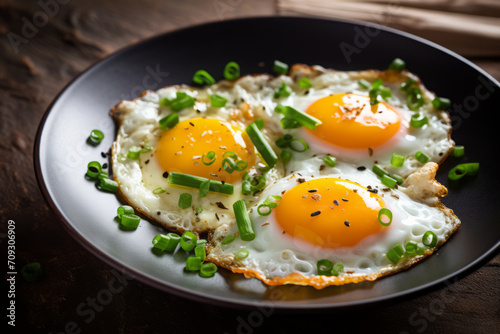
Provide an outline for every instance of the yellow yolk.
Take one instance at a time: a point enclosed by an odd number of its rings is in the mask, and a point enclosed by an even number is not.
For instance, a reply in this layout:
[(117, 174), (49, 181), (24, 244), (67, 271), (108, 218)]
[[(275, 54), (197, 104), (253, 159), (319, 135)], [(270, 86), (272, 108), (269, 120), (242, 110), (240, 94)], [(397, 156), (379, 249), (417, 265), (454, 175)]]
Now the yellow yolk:
[[(225, 152), (233, 152), (237, 154), (239, 160), (247, 161), (249, 167), (253, 165), (255, 160), (254, 148), (250, 140), (244, 131), (222, 120), (203, 118), (194, 118), (179, 123), (164, 133), (159, 141), (156, 153), (159, 163), (166, 172), (179, 172), (231, 183), (240, 179), (245, 171), (229, 173), (222, 168), (222, 161), (229, 156), (223, 156)], [(215, 161), (208, 165), (203, 163), (202, 156), (211, 151), (215, 152)], [(204, 158), (205, 163), (209, 163), (211, 159)]]
[(316, 101), (308, 108), (306, 112), (322, 121), (322, 124), (318, 126), (316, 130), (309, 130), (312, 134), (320, 139), (340, 147), (355, 149), (362, 149), (373, 148), (383, 144), (393, 137), (398, 132), (400, 125), (400, 117), (397, 111), (387, 104), (383, 102), (371, 106), (369, 97), (355, 94), (335, 94), (320, 99)]
[(385, 205), (381, 197), (362, 186), (353, 182), (336, 178), (319, 178), (299, 184), (286, 192), (274, 212), (277, 221), (286, 235), (326, 248), (352, 247), (368, 236), (378, 233), (385, 228), (378, 222), (378, 212)]

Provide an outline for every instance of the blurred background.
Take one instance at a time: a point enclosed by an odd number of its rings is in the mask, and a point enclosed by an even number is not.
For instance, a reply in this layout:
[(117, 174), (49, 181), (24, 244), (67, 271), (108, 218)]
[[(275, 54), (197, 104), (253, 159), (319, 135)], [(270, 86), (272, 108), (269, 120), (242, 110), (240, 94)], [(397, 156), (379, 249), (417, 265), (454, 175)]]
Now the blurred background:
[(0, 0), (0, 180), (2, 185), (0, 214), (2, 221), (0, 236), (2, 247), (6, 245), (6, 224), (9, 219), (16, 220), (17, 258), (19, 265), (35, 261), (43, 262), (45, 271), (43, 279), (35, 283), (17, 282), (17, 307), (16, 332), (23, 333), (187, 333), (197, 331), (237, 333), (269, 332), (282, 333), (295, 332), (299, 329), (313, 331), (328, 328), (333, 331), (353, 332), (379, 330), (392, 333), (500, 333), (500, 288), (498, 278), (500, 271), (500, 256), (496, 257), (484, 266), (453, 285), (438, 289), (417, 298), (356, 312), (346, 311), (324, 314), (291, 315), (269, 314), (257, 328), (246, 325), (252, 318), (252, 312), (226, 309), (194, 302), (159, 291), (134, 280), (127, 280), (122, 291), (114, 295), (107, 305), (96, 308), (91, 322), (83, 321), (77, 310), (79, 304), (92, 302), (117, 273), (85, 250), (65, 232), (39, 191), (33, 171), (33, 143), (39, 122), (51, 101), (74, 77), (93, 64), (119, 49), (153, 36), (193, 25), (245, 17), (282, 15), (363, 20), (403, 30), (441, 44), (469, 59), (499, 80), (500, 76), (500, 0), (422, 0), (418, 1), (302, 0), (141, 0)]

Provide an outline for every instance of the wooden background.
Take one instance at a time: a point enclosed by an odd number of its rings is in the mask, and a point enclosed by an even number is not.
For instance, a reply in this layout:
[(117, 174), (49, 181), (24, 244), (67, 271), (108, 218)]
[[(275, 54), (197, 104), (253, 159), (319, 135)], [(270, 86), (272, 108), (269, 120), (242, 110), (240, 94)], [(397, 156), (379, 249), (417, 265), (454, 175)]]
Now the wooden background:
[[(92, 64), (120, 48), (155, 35), (199, 23), (242, 17), (279, 14), (274, 1), (230, 0), (185, 0), (181, 1), (135, 0), (57, 0), (28, 1), (0, 0), (0, 162), (1, 198), (0, 215), (3, 224), (0, 236), (1, 248), (6, 251), (6, 224), (9, 219), (16, 221), (17, 266), (37, 260), (42, 263), (45, 271), (43, 280), (29, 284), (18, 278), (16, 285), (16, 301), (17, 309), (16, 328), (18, 333), (191, 333), (196, 331), (230, 333), (289, 332), (348, 332), (371, 331), (394, 333), (500, 333), (500, 256), (456, 283), (413, 299), (363, 310), (308, 314), (267, 314), (215, 307), (179, 298), (152, 288), (134, 280), (130, 281), (104, 305), (97, 303), (94, 312), (83, 315), (78, 310), (79, 304), (91, 305), (107, 288), (114, 275), (112, 269), (85, 250), (65, 232), (45, 202), (38, 188), (33, 171), (33, 142), (39, 121), (52, 99), (69, 81)], [(500, 59), (471, 59), (477, 64), (500, 80)], [(24, 38), (12, 42), (7, 38), (10, 31)], [(30, 30), (25, 22), (35, 22), (40, 26)], [(46, 4), (45, 10), (51, 17), (40, 15), (43, 9), (40, 5)]]

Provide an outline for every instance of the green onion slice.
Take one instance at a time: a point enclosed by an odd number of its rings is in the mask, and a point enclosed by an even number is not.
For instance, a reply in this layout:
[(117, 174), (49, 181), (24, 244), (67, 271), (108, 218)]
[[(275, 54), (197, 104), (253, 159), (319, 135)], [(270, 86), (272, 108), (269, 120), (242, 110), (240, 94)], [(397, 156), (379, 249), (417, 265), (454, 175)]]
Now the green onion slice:
[(280, 122), (281, 128), (286, 130), (287, 129), (293, 129), (301, 127), (302, 125), (294, 119), (293, 118), (285, 117), (280, 120)]
[(93, 178), (97, 178), (102, 171), (102, 167), (100, 163), (97, 161), (90, 161), (87, 166), (87, 170), (86, 174), (90, 177)]
[(90, 135), (88, 139), (92, 145), (98, 145), (103, 140), (104, 136), (103, 132), (101, 130), (95, 129), (90, 132)]
[(239, 251), (234, 254), (234, 259), (238, 261), (240, 261), (248, 257), (249, 255), (249, 251), (246, 249), (240, 249)]
[(378, 165), (374, 165), (372, 168), (372, 170), (377, 176), (381, 178), (382, 177), (385, 175), (389, 175), (389, 173), (380, 166)]
[(276, 99), (283, 97), (287, 97), (291, 95), (292, 91), (290, 87), (284, 82), (282, 82), (282, 84), (277, 88), (276, 89), (273, 96)]
[(203, 154), (201, 159), (203, 164), (206, 165), (211, 165), (216, 159), (216, 152), (214, 151), (210, 151), (208, 152)]
[(266, 179), (264, 175), (260, 175), (253, 178), (249, 176), (248, 172), (245, 172), (244, 176), (243, 174), (242, 194), (247, 195), (251, 194), (255, 192), (263, 189), (266, 185)]
[(323, 158), (324, 163), (329, 167), (335, 167), (336, 165), (337, 159), (334, 157), (328, 155)]
[(451, 100), (447, 98), (440, 97), (436, 97), (436, 98), (432, 100), (432, 103), (435, 108), (441, 110), (445, 110), (450, 108), (451, 106)]
[(435, 247), (437, 243), (437, 236), (434, 232), (430, 231), (426, 231), (428, 232), (425, 232), (422, 238), (422, 243), (426, 246), (430, 247), (431, 248)]
[(207, 71), (203, 70), (199, 70), (195, 72), (192, 81), (200, 85), (209, 84), (207, 85), (215, 84), (215, 80)]
[(417, 110), (421, 107), (422, 107), (425, 101), (424, 100), (422, 91), (417, 87), (416, 87), (409, 89), (407, 96), (407, 104), (410, 110), (416, 111)]
[(227, 102), (227, 99), (221, 96), (214, 94), (215, 95), (210, 95), (211, 106), (214, 107), (220, 108), (225, 106)]
[(135, 214), (134, 208), (128, 205), (124, 205), (117, 208), (117, 214), (118, 218), (122, 219), (123, 214)]
[(417, 243), (413, 242), (407, 242), (405, 246), (405, 254), (412, 255), (416, 255), (418, 251), (418, 247)]
[(465, 147), (460, 145), (455, 145), (457, 146), (454, 146), (451, 152), (453, 157), (458, 158), (460, 158), (464, 156), (465, 154)]
[(252, 222), (250, 219), (247, 209), (243, 200), (238, 200), (233, 204), (233, 208), (238, 229), (241, 240), (246, 241), (252, 241), (255, 237), (255, 233)]
[(128, 151), (127, 156), (128, 158), (136, 160), (137, 159), (139, 159), (141, 152), (142, 149), (140, 147), (136, 146), (132, 146)]
[(153, 194), (160, 194), (166, 192), (166, 190), (160, 187), (157, 188), (152, 191)]
[(263, 135), (254, 122), (247, 126), (246, 132), (254, 145), (257, 149), (260, 154), (269, 167), (273, 167), (276, 163), (278, 161), (278, 157), (264, 137)]
[(182, 193), (179, 197), (178, 203), (178, 207), (182, 209), (185, 209), (190, 207), (192, 203), (192, 195), (189, 193)]
[(101, 178), (99, 184), (99, 188), (106, 191), (113, 192), (113, 193), (118, 191), (118, 184), (116, 181), (109, 179), (105, 178)]
[(152, 240), (153, 247), (160, 250), (164, 251), (168, 245), (169, 241), (169, 237), (167, 235), (157, 234)]
[(320, 120), (306, 113), (289, 106), (278, 105), (275, 109), (275, 112), (283, 114), (285, 118), (293, 120), (297, 122), (301, 125), (313, 130), (316, 130), (317, 126), (323, 124)]
[(283, 150), (280, 154), (281, 159), (283, 164), (285, 165), (291, 160), (292, 156), (293, 155), (289, 152), (285, 150)]
[(229, 234), (231, 235), (227, 235), (221, 242), (222, 245), (226, 245), (232, 243), (236, 238), (234, 234)]
[(428, 119), (425, 115), (418, 113), (415, 114), (411, 116), (410, 125), (414, 128), (420, 128), (427, 124), (428, 124)]
[[(264, 201), (264, 202), (257, 207), (257, 211), (259, 215), (264, 216), (268, 216), (271, 212), (273, 208), (277, 207), (281, 199), (281, 196), (275, 195), (269, 195)], [(260, 210), (263, 208), (268, 208), (264, 211)]]
[(401, 245), (398, 245), (388, 251), (386, 255), (387, 258), (394, 264), (396, 264), (401, 258), (404, 254), (404, 251)]
[(399, 58), (395, 58), (391, 63), (389, 66), (389, 69), (394, 69), (392, 70), (400, 71), (404, 70), (406, 65), (405, 61)]
[(393, 216), (392, 211), (386, 208), (381, 208), (379, 211), (378, 216), (378, 220), (381, 225), (386, 227), (390, 225), (391, 225)]
[(322, 259), (318, 261), (317, 262), (317, 267), (318, 275), (331, 276), (333, 275), (334, 263), (331, 261), (326, 259)]
[(165, 248), (165, 251), (170, 252), (174, 252), (177, 247), (177, 246), (180, 242), (181, 238), (182, 237), (175, 233), (169, 233), (166, 235), (168, 238), (168, 242)]
[[(169, 182), (170, 184), (188, 187), (195, 188), (199, 189), (202, 183), (209, 179), (205, 178), (181, 173), (174, 172), (170, 172), (168, 176)], [(219, 181), (211, 180), (210, 183), (210, 191), (215, 192), (232, 195), (234, 192), (234, 186), (228, 183), (223, 183)]]
[(42, 276), (43, 272), (41, 264), (38, 262), (33, 262), (25, 265), (21, 268), (21, 274), (24, 280), (28, 282), (35, 282), (39, 280)]
[(291, 141), (293, 138), (293, 136), (289, 134), (285, 134), (285, 135), (281, 137), (277, 140), (276, 140), (275, 144), (280, 148), (285, 148), (289, 147), (289, 145)]
[(305, 77), (302, 77), (298, 82), (299, 87), (303, 88), (304, 89), (308, 89), (312, 87), (312, 84), (309, 78)]
[(383, 175), (381, 181), (381, 183), (392, 189), (394, 189), (397, 184), (397, 180), (392, 177), (388, 175)]
[(451, 180), (457, 180), (461, 178), (466, 175), (476, 175), (479, 169), (479, 163), (466, 163), (464, 164), (460, 164), (451, 169), (447, 177)]
[(180, 244), (182, 249), (188, 252), (192, 251), (196, 246), (197, 242), (197, 237), (193, 232), (189, 231), (185, 231), (181, 236), (180, 240)]
[(415, 157), (419, 162), (424, 163), (428, 162), (430, 159), (430, 157), (424, 153), (420, 151), (418, 151), (415, 153)]
[(392, 157), (390, 162), (392, 166), (397, 167), (402, 167), (404, 163), (405, 159), (405, 157), (404, 156), (397, 153), (393, 153)]
[(371, 83), (365, 79), (362, 79), (358, 81), (359, 86), (365, 89), (369, 89), (371, 85)]
[(273, 71), (278, 74), (282, 74), (286, 75), (288, 72), (288, 70), (289, 66), (285, 63), (282, 62), (278, 60), (275, 60), (273, 66)]
[(172, 99), (169, 99), (165, 98), (160, 101), (160, 105), (166, 107), (170, 107), (172, 111), (176, 111), (176, 112), (189, 107), (193, 107), (195, 103), (196, 99), (193, 97), (184, 92), (176, 92), (176, 97)]
[(206, 196), (210, 190), (210, 185), (211, 181), (212, 180), (208, 179), (204, 181), (200, 184), (199, 194), (199, 198), (202, 198)]
[(185, 269), (188, 271), (198, 271), (201, 269), (202, 263), (202, 259), (196, 256), (189, 256), (186, 261), (186, 265)]
[(162, 130), (164, 130), (172, 128), (177, 124), (179, 123), (179, 115), (175, 113), (173, 113), (163, 118), (159, 121), (159, 125)]
[(417, 82), (413, 79), (411, 78), (407, 78), (409, 79), (404, 83), (401, 84), (400, 90), (403, 91), (408, 91), (412, 85), (413, 85)]
[(200, 268), (199, 275), (204, 278), (209, 278), (214, 276), (218, 269), (218, 268), (214, 263), (208, 262), (207, 263), (203, 263)]
[[(298, 138), (295, 138), (291, 140), (289, 144), (290, 149), (296, 152), (304, 152), (309, 149), (309, 145), (303, 140)], [(299, 143), (298, 147), (296, 144), (295, 144), (293, 143)]]
[(205, 242), (198, 242), (195, 247), (194, 249), (195, 253), (195, 256), (200, 258), (203, 262), (204, 261), (206, 257), (206, 253), (205, 246), (206, 240), (202, 240)]
[(121, 225), (129, 229), (135, 229), (139, 226), (140, 222), (140, 217), (134, 214), (123, 214), (121, 218)]
[(240, 77), (240, 67), (238, 63), (232, 61), (228, 63), (227, 63), (224, 69), (223, 75), (226, 80), (234, 80)]

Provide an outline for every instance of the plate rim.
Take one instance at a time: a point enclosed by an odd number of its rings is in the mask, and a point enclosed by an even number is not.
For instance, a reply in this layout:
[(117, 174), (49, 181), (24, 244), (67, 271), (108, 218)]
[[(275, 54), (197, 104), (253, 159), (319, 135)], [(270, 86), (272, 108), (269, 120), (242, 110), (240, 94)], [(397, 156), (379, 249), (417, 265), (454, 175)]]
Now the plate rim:
[(500, 83), (488, 73), (478, 66), (462, 56), (436, 43), (423, 38), (397, 29), (366, 21), (338, 18), (331, 19), (311, 17), (270, 15), (272, 16), (255, 16), (219, 21), (214, 20), (161, 33), (142, 40), (138, 43), (130, 44), (118, 49), (105, 57), (91, 64), (67, 83), (53, 99), (44, 112), (37, 128), (33, 151), (33, 165), (38, 186), (45, 200), (59, 219), (65, 230), (89, 252), (112, 268), (120, 270), (127, 269), (124, 273), (139, 281), (164, 292), (171, 293), (179, 297), (186, 298), (190, 300), (218, 306), (249, 310), (261, 306), (273, 306), (274, 310), (291, 312), (296, 311), (314, 310), (349, 309), (382, 304), (392, 301), (398, 301), (406, 297), (414, 298), (419, 295), (425, 294), (443, 287), (446, 283), (454, 278), (460, 280), (485, 264), (500, 252), (500, 240), (480, 256), (466, 266), (446, 276), (408, 290), (363, 300), (324, 304), (285, 304), (262, 300), (258, 302), (242, 300), (238, 301), (228, 298), (217, 296), (207, 297), (204, 293), (187, 289), (153, 277), (130, 267), (99, 249), (78, 232), (59, 210), (48, 190), (46, 181), (43, 175), (40, 160), (40, 149), (41, 139), (46, 122), (53, 108), (70, 86), (83, 77), (90, 71), (124, 52), (168, 35), (184, 32), (201, 27), (245, 21), (278, 20), (317, 21), (326, 22), (337, 22), (363, 26), (369, 26), (423, 43), (455, 58), (468, 65), (500, 87)]

